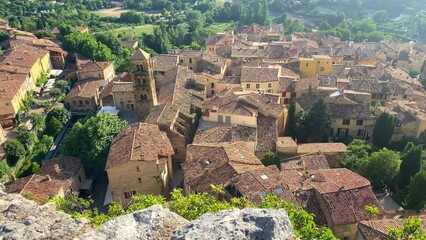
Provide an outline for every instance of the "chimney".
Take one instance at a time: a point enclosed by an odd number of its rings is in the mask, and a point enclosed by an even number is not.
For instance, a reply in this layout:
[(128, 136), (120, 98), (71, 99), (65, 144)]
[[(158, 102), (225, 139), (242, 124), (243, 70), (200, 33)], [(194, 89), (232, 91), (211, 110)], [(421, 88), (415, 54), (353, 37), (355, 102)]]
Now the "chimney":
[(54, 164), (54, 172), (57, 174), (61, 174), (61, 169), (58, 164)]

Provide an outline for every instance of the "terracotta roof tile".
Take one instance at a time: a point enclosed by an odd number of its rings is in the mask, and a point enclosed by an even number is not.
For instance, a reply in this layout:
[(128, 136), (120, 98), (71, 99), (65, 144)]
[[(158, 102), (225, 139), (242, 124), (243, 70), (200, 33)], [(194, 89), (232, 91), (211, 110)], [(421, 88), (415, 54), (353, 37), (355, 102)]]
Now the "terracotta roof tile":
[(4, 55), (0, 57), (0, 63), (12, 66), (14, 66), (30, 68), (40, 59), (46, 56), (49, 52), (45, 50), (30, 46), (26, 45), (21, 45), (5, 53), (4, 54)]
[(347, 152), (347, 147), (345, 144), (341, 143), (305, 143), (307, 144), (302, 144), (298, 145), (298, 154), (304, 154), (320, 152), (325, 153), (342, 153)]
[(155, 71), (159, 71), (166, 72), (171, 70), (177, 66), (178, 60), (178, 56), (176, 55), (158, 55), (153, 58), (153, 70)]
[(242, 68), (241, 77), (241, 81), (242, 83), (247, 82), (271, 82), (278, 81), (279, 79), (280, 67), (249, 67), (245, 66)]
[(85, 63), (79, 66), (78, 72), (81, 73), (89, 72), (102, 71), (109, 67), (109, 66), (114, 63), (110, 62), (87, 62), (89, 63)]
[(161, 156), (169, 156), (174, 154), (174, 152), (170, 142), (165, 132), (160, 131), (158, 125), (139, 122), (128, 126), (121, 131), (112, 141), (105, 169), (107, 170), (116, 166), (132, 161), (158, 161)]
[[(46, 161), (44, 161), (38, 173), (40, 175), (48, 175), (52, 178), (58, 180), (66, 180), (71, 179), (75, 176), (78, 175), (80, 170), (82, 166), (81, 160), (78, 158), (67, 156), (59, 156), (61, 157), (56, 157)], [(55, 170), (56, 167), (59, 171)]]
[(302, 155), (295, 157), (281, 160), (281, 165), (280, 169), (283, 171), (288, 170), (296, 170), (301, 171), (306, 170), (311, 171), (309, 170), (328, 169), (330, 168), (326, 158), (324, 154), (318, 153), (313, 153), (311, 154)]
[(90, 80), (86, 80), (78, 82), (75, 85), (68, 94), (66, 98), (67, 99), (71, 99), (77, 97), (89, 98), (93, 98), (96, 95), (97, 91), (101, 91), (107, 84), (108, 83), (104, 80), (92, 80), (88, 79)]
[(0, 98), (4, 99), (11, 100), (15, 97), (19, 90), (25, 83), (27, 76), (26, 74), (18, 74), (0, 73)]

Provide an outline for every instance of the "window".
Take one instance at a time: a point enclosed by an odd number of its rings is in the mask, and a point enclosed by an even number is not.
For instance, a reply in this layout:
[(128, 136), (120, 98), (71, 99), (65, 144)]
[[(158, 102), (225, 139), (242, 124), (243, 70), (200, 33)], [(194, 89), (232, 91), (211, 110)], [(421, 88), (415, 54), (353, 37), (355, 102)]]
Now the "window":
[(183, 63), (185, 61), (182, 59), (180, 59), (180, 63)]
[(82, 181), (81, 176), (78, 177), (79, 183)]
[(346, 128), (338, 128), (338, 136), (347, 136), (348, 134), (348, 129)]
[(210, 83), (211, 88), (214, 88), (215, 87), (214, 83)]
[(286, 98), (285, 100), (284, 98), (284, 104), (290, 104), (291, 102), (290, 101), (291, 99), (290, 98)]
[(324, 67), (320, 67), (320, 71), (324, 71), (326, 69)]
[(359, 129), (357, 132), (357, 136), (359, 137), (363, 137), (364, 135), (364, 130), (363, 129)]
[(256, 89), (259, 89), (260, 88), (260, 84), (256, 84)]
[(137, 173), (138, 172), (140, 172), (140, 167), (138, 165), (136, 168)]
[(226, 116), (225, 118), (225, 122), (229, 124), (231, 123), (231, 116)]
[(136, 195), (136, 191), (127, 191), (129, 192), (124, 192), (124, 195), (125, 199), (129, 199), (130, 198), (134, 195)]
[(141, 97), (141, 101), (143, 101), (147, 100), (147, 95), (146, 94), (142, 94)]
[(305, 63), (307, 64), (304, 66), (308, 67), (309, 65), (309, 63)]
[(286, 92), (282, 92), (282, 97), (286, 97), (287, 93)]
[(143, 71), (143, 66), (141, 65), (137, 65), (137, 71)]
[(357, 120), (356, 123), (357, 126), (362, 126), (363, 124), (363, 120)]
[(272, 93), (272, 90), (270, 89), (267, 90), (268, 93)]
[(268, 88), (271, 88), (272, 87), (272, 83), (268, 83)]
[(4, 104), (7, 106), (9, 106), (9, 103)]
[(73, 105), (76, 105), (76, 101), (73, 101)]
[(333, 133), (334, 129), (332, 128), (330, 128), (330, 136), (333, 136)]
[(343, 119), (343, 125), (350, 125), (350, 119)]
[(211, 95), (214, 95), (215, 94), (215, 90), (211, 90)]
[(79, 105), (83, 105), (83, 101), (81, 100), (79, 100)]
[(143, 78), (142, 83), (143, 86), (147, 85), (146, 84), (146, 80), (147, 79)]
[(138, 181), (140, 183), (142, 183), (142, 180), (139, 176)]
[(246, 88), (250, 88), (250, 84), (246, 84)]
[(89, 105), (89, 101), (87, 100), (85, 100), (85, 104), (88, 105)]
[(189, 62), (191, 65), (192, 61), (192, 58), (189, 58)]
[(218, 115), (218, 122), (221, 123), (223, 122), (223, 115)]

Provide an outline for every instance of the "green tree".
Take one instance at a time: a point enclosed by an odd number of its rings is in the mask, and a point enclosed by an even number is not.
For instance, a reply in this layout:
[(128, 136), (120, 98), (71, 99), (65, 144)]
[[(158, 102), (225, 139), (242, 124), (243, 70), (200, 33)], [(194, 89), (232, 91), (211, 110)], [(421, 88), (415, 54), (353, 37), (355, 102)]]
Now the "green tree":
[(373, 146), (371, 144), (359, 139), (354, 139), (348, 146), (348, 151), (350, 152), (343, 154), (340, 160), (340, 165), (343, 167), (347, 168), (356, 172), (360, 172), (360, 168), (363, 163), (373, 150)]
[(423, 171), (418, 172), (413, 178), (410, 183), (408, 189), (409, 192), (406, 199), (406, 204), (407, 208), (412, 209), (419, 211), (425, 209), (426, 205), (426, 192), (425, 188), (426, 184), (426, 170), (421, 170)]
[(399, 172), (400, 162), (400, 156), (398, 152), (392, 151), (385, 148), (377, 152), (372, 153), (362, 164), (361, 169), (361, 175), (362, 175), (369, 179), (374, 187), (383, 187), (383, 183), (388, 186), (392, 186), (395, 178)]
[(402, 160), (400, 168), (400, 185), (401, 187), (405, 187), (409, 185), (411, 179), (416, 173), (420, 171), (421, 163), (423, 155), (423, 150), (421, 145), (417, 146), (413, 145), (415, 144), (411, 142), (409, 142), (406, 147), (403, 153), (401, 158)]
[(62, 92), (61, 93), (61, 89), (57, 88), (52, 88), (49, 92), (49, 96), (52, 97), (56, 97), (60, 96)]
[(319, 98), (314, 104), (312, 108), (309, 111), (306, 117), (305, 123), (307, 132), (309, 133), (308, 138), (308, 142), (323, 142), (328, 141), (329, 128), (331, 121), (331, 112), (327, 102), (326, 102), (324, 98)]
[(279, 161), (278, 156), (275, 152), (269, 151), (262, 157), (261, 161), (263, 164), (263, 165), (267, 166), (274, 165), (278, 164)]
[(2, 42), (9, 39), (10, 37), (10, 35), (6, 32), (2, 30), (0, 30), (0, 42)]
[(55, 116), (51, 117), (49, 121), (48, 121), (46, 125), (46, 129), (45, 134), (49, 135), (50, 136), (55, 137), (61, 130), (63, 126), (63, 125)]
[(84, 121), (75, 124), (70, 132), (65, 138), (61, 148), (61, 154), (78, 157), (84, 160), (83, 163), (87, 171), (94, 171), (98, 173), (103, 172), (112, 139), (128, 124), (119, 118), (108, 113), (103, 113), (96, 116), (91, 117)]
[(15, 166), (16, 163), (27, 154), (25, 148), (22, 143), (17, 140), (7, 140), (4, 145), (4, 148), (6, 155), (7, 162), (9, 166)]
[(423, 221), (420, 219), (413, 218), (409, 218), (408, 220), (404, 222), (403, 226), (400, 228), (391, 228), (388, 233), (389, 239), (392, 240), (426, 240), (426, 232), (422, 229)]
[(392, 136), (395, 128), (395, 120), (393, 116), (386, 112), (381, 114), (376, 122), (375, 126), (373, 130), (373, 143), (376, 147), (380, 148), (387, 147)]
[(54, 117), (61, 122), (61, 123), (65, 125), (69, 121), (71, 117), (71, 113), (66, 109), (64, 108), (56, 107), (49, 111), (46, 117), (46, 122), (49, 122), (52, 117)]
[(17, 140), (22, 143), (26, 150), (30, 150), (34, 145), (37, 141), (37, 134), (36, 136), (35, 132), (29, 131), (23, 127), (18, 127), (15, 131), (15, 132), (17, 136)]
[(296, 137), (297, 125), (296, 106), (296, 101), (293, 99), (290, 104), (287, 116), (286, 131), (286, 135), (293, 137), (293, 138)]

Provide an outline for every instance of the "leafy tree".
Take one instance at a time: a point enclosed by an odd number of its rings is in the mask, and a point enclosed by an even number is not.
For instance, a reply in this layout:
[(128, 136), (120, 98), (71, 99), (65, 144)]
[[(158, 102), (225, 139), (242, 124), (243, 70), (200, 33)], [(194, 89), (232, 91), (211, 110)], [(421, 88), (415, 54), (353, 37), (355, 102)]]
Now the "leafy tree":
[(373, 186), (378, 187), (383, 187), (383, 183), (388, 186), (392, 186), (394, 180), (398, 173), (400, 165), (400, 157), (399, 153), (385, 148), (377, 152), (372, 153), (361, 165), (361, 174), (370, 180)]
[(420, 171), (421, 164), (423, 153), (423, 151), (422, 146), (416, 146), (411, 142), (409, 143), (408, 143), (403, 153), (401, 158), (402, 160), (400, 168), (400, 174), (401, 178), (400, 181), (400, 185), (403, 187), (408, 186), (412, 177), (418, 172)]
[(278, 164), (279, 160), (277, 154), (275, 152), (269, 151), (262, 157), (261, 161), (263, 164), (263, 165), (267, 166), (274, 165)]
[(380, 212), (379, 208), (377, 206), (373, 206), (367, 205), (366, 207), (365, 205), (365, 210), (369, 215), (374, 217), (378, 215)]
[(36, 132), (37, 132), (45, 128), (45, 117), (42, 115), (35, 113), (31, 113), (29, 117), (31, 118), (33, 123), (34, 127), (33, 127)]
[(5, 175), (9, 175), (11, 172), (11, 168), (8, 166), (7, 161), (1, 161), (0, 164), (0, 179), (2, 179)]
[(70, 85), (69, 84), (67, 80), (58, 80), (57, 82), (56, 80), (55, 86), (61, 90), (63, 92), (65, 92), (66, 87)]
[(394, 117), (388, 113), (387, 114), (386, 112), (381, 114), (376, 122), (375, 126), (373, 130), (373, 143), (376, 147), (380, 148), (387, 147), (391, 138), (395, 128), (395, 124)]
[(293, 137), (293, 138), (296, 137), (297, 126), (297, 122), (298, 120), (296, 114), (296, 101), (294, 100), (292, 100), (288, 111), (286, 127), (286, 135)]
[(119, 119), (119, 118), (108, 113), (104, 113), (91, 117), (84, 121), (80, 121), (75, 124), (69, 134), (65, 138), (61, 150), (62, 154), (65, 155), (78, 157), (84, 160), (83, 163), (88, 171), (98, 171), (103, 172), (111, 142), (114, 136), (116, 136), (127, 124), (126, 122)]
[(119, 22), (128, 23), (132, 23), (136, 24), (143, 23), (144, 19), (144, 18), (143, 14), (137, 12), (133, 10), (131, 10), (120, 14), (120, 16), (118, 19)]
[(50, 121), (51, 118), (54, 117), (62, 123), (62, 124), (66, 124), (70, 119), (71, 118), (71, 114), (67, 109), (63, 108), (56, 107), (49, 111), (46, 117), (46, 122)]
[(388, 233), (389, 237), (390, 240), (426, 240), (426, 232), (422, 229), (422, 225), (423, 221), (421, 219), (415, 218), (409, 218), (408, 220), (404, 222), (404, 225), (400, 228), (391, 228)]
[(369, 156), (373, 150), (373, 146), (371, 144), (359, 139), (354, 139), (348, 146), (348, 148), (349, 152), (344, 154), (341, 158), (340, 161), (340, 165), (343, 167), (347, 168), (356, 172), (360, 172), (361, 170), (360, 168), (363, 163), (368, 156), (369, 158)]
[(37, 135), (33, 132), (29, 131), (23, 127), (18, 127), (15, 131), (15, 132), (17, 136), (17, 140), (22, 143), (26, 150), (30, 150), (37, 141)]
[(406, 205), (409, 209), (413, 209), (419, 211), (425, 209), (426, 205), (426, 193), (425, 189), (426, 183), (426, 170), (421, 170), (423, 171), (418, 172), (413, 178), (410, 183), (408, 189), (409, 192), (406, 199)]
[(326, 102), (324, 98), (319, 98), (314, 104), (312, 108), (309, 111), (304, 122), (306, 126), (306, 131), (309, 135), (308, 136), (308, 142), (321, 142), (328, 141), (329, 128), (331, 121), (331, 112), (327, 102)]
[(7, 140), (4, 145), (4, 149), (6, 154), (7, 160), (7, 162), (9, 166), (13, 166), (22, 158), (26, 155), (26, 151), (25, 148), (22, 143), (17, 140)]
[(46, 125), (46, 129), (45, 133), (50, 136), (55, 137), (61, 130), (63, 126), (63, 125), (55, 116), (51, 117)]
[(61, 93), (61, 89), (57, 88), (52, 88), (49, 92), (49, 96), (53, 97), (57, 97), (60, 96), (62, 92)]
[(0, 42), (2, 42), (9, 39), (10, 37), (10, 35), (6, 32), (2, 30), (0, 30)]
[(43, 135), (42, 139), (36, 144), (29, 158), (31, 162), (35, 162), (39, 164), (41, 164), (42, 161), (45, 157), (48, 152), (54, 141), (54, 138), (50, 136), (46, 135)]
[(381, 11), (377, 11), (373, 16), (372, 19), (373, 19), (375, 23), (380, 24), (386, 22), (389, 18), (389, 13), (385, 10), (379, 10)]
[(55, 36), (51, 31), (47, 30), (38, 30), (37, 32), (36, 30), (35, 36), (36, 34), (37, 38), (54, 38)]

